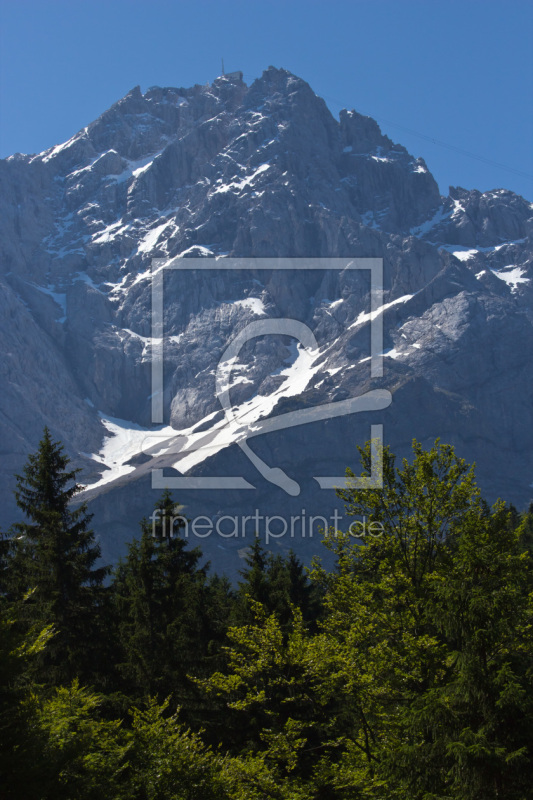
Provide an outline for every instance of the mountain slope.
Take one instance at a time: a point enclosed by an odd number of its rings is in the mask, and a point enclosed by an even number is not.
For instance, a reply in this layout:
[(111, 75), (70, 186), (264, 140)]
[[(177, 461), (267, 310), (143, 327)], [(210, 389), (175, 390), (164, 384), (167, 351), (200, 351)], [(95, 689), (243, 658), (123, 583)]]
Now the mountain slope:
[[(1, 163), (0, 268), (1, 297), (0, 340), (3, 352), (1, 413), (3, 526), (14, 518), (10, 476), (35, 446), (45, 422), (61, 438), (83, 472), (106, 554), (115, 558), (131, 534), (134, 518), (150, 511), (156, 492), (150, 488), (151, 453), (170, 475), (177, 460), (190, 475), (242, 475), (256, 490), (178, 492), (190, 515), (204, 512), (213, 519), (252, 508), (287, 515), (306, 510), (327, 513), (336, 505), (333, 491), (318, 490), (312, 475), (340, 475), (347, 464), (356, 465), (355, 445), (369, 437), (370, 423), (383, 422), (385, 440), (403, 455), (413, 435), (426, 441), (438, 436), (457, 445), (461, 455), (477, 462), (480, 481), (490, 498), (500, 494), (522, 507), (529, 501), (533, 476), (533, 402), (532, 204), (505, 189), (484, 193), (456, 188), (443, 198), (425, 163), (382, 135), (376, 122), (353, 111), (342, 111), (338, 122), (305, 82), (283, 70), (270, 68), (249, 87), (239, 79), (218, 78), (211, 86), (135, 89), (69, 141), (36, 156), (15, 155)], [(226, 426), (215, 385), (220, 358), (231, 339), (255, 319), (299, 319), (314, 332), (319, 350), (314, 359), (286, 336), (265, 336), (247, 344), (234, 367), (230, 402), (254, 419), (352, 398), (374, 388), (392, 392), (393, 402), (386, 410), (308, 424), (254, 438), (249, 445), (263, 460), (298, 478), (302, 493), (293, 499), (259, 473), (232, 438), (183, 462), (184, 446), (202, 437), (219, 444)], [(151, 260), (179, 257), (384, 258), (384, 378), (371, 379), (369, 361), (369, 279), (362, 272), (184, 271), (165, 276), (164, 426), (151, 427)], [(203, 545), (221, 564), (230, 564), (243, 539), (216, 539)], [(306, 553), (316, 547), (316, 542), (297, 542)]]

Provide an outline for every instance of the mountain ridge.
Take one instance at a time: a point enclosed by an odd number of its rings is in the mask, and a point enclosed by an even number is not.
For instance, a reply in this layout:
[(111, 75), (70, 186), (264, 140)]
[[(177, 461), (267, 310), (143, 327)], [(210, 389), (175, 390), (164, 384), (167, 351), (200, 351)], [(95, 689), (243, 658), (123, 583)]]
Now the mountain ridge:
[[(132, 423), (122, 430), (150, 429), (150, 266), (153, 258), (222, 257), (371, 257), (384, 258), (384, 379), (376, 382), (368, 378), (368, 330), (353, 323), (369, 308), (369, 287), (361, 275), (182, 275), (169, 278), (165, 295), (168, 340), (166, 346), (165, 425), (178, 431), (205, 424), (220, 410), (212, 381), (225, 341), (256, 318), (293, 315), (310, 326), (329, 353), (312, 367), (298, 402), (330, 402), (341, 395), (356, 396), (362, 387), (391, 389), (394, 400), (384, 418), (385, 436), (402, 454), (412, 437), (443, 436), (479, 465), (481, 480), (492, 497), (502, 491), (521, 506), (528, 503), (533, 472), (531, 445), (533, 383), (527, 361), (533, 341), (531, 242), (533, 205), (504, 188), (482, 193), (455, 187), (443, 198), (426, 164), (382, 134), (376, 122), (353, 111), (341, 111), (338, 122), (304, 80), (272, 67), (251, 85), (221, 77), (206, 87), (134, 89), (67, 142), (33, 156), (15, 155), (1, 162), (0, 269), (3, 310), (0, 337), (5, 354), (0, 423), (4, 445), (2, 496), (6, 499), (3, 526), (14, 517), (8, 498), (13, 472), (34, 447), (45, 422), (63, 440), (90, 486), (100, 479), (103, 439), (116, 419)], [(277, 388), (273, 373), (294, 370), (298, 357), (284, 338), (259, 342), (245, 353), (238, 383), (232, 388), (237, 404), (256, 403)], [(334, 423), (325, 439), (336, 452), (325, 459), (335, 474), (354, 461), (355, 430)], [(122, 547), (102, 498), (113, 492), (107, 485), (94, 495), (94, 507), (104, 520), (102, 537), (114, 538), (113, 555)], [(228, 463), (243, 467), (234, 444), (194, 467), (201, 472)], [(245, 501), (230, 494), (204, 500), (212, 515)], [(115, 495), (133, 493), (134, 469), (120, 476)], [(291, 468), (287, 443), (262, 444), (267, 447)], [(500, 448), (505, 455), (500, 486), (490, 470)], [(308, 490), (311, 507), (335, 502), (329, 495), (317, 498)], [(201, 492), (186, 498), (191, 508), (202, 508)], [(297, 402), (285, 389), (276, 408)], [(303, 462), (312, 462), (311, 444), (306, 443)], [(142, 490), (146, 511), (152, 504), (150, 492)], [(273, 505), (289, 509), (275, 494)]]

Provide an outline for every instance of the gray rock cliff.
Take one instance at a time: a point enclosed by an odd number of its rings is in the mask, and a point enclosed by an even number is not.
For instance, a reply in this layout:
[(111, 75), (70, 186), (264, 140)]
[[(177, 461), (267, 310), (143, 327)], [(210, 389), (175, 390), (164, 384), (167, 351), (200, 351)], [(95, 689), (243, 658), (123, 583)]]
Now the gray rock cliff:
[[(16, 154), (0, 163), (0, 345), (3, 351), (0, 412), (2, 528), (16, 518), (12, 482), (47, 423), (80, 467), (106, 557), (116, 558), (136, 530), (136, 520), (151, 510), (156, 494), (149, 476), (154, 465), (174, 476), (242, 475), (256, 490), (177, 491), (189, 514), (203, 513), (214, 519), (254, 507), (279, 514), (328, 512), (337, 505), (333, 491), (318, 490), (313, 475), (342, 475), (346, 466), (357, 467), (356, 444), (364, 442), (374, 421), (384, 424), (384, 440), (403, 456), (414, 436), (428, 444), (437, 436), (456, 445), (461, 456), (476, 462), (479, 479), (490, 500), (500, 495), (522, 508), (531, 500), (533, 476), (533, 330), (532, 203), (504, 189), (483, 193), (453, 187), (443, 198), (426, 164), (382, 134), (376, 122), (353, 111), (342, 111), (338, 122), (306, 83), (285, 70), (270, 68), (251, 85), (222, 77), (203, 87), (135, 89), (67, 142), (34, 156)], [(232, 438), (200, 459), (182, 462), (184, 444), (204, 435), (215, 443), (224, 419), (215, 383), (220, 360), (229, 342), (253, 321), (291, 317), (312, 329), (319, 349), (314, 360), (287, 335), (262, 336), (247, 343), (232, 368), (231, 401), (242, 415), (259, 412), (263, 419), (349, 399), (376, 388), (392, 392), (392, 402), (386, 410), (314, 422), (256, 437), (248, 443), (264, 462), (299, 476), (301, 492), (295, 499), (263, 477)], [(152, 424), (152, 262), (167, 263), (176, 258), (383, 258), (383, 378), (370, 377), (369, 276), (353, 271), (275, 271), (256, 268), (236, 271), (173, 271), (164, 276), (164, 435), (175, 444), (163, 453), (146, 439), (163, 432)], [(233, 570), (242, 540), (217, 538), (203, 543), (215, 566)], [(316, 540), (280, 541), (280, 546), (295, 546), (307, 555), (317, 548)]]

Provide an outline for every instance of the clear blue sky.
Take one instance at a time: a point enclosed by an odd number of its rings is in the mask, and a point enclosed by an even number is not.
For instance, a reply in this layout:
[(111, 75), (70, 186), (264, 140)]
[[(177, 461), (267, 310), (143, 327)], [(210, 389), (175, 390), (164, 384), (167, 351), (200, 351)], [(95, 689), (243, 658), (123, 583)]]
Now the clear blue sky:
[[(249, 83), (270, 65), (286, 68), (308, 81), (316, 93), (324, 97), (335, 116), (343, 106), (374, 116), (386, 134), (405, 145), (413, 154), (424, 157), (445, 194), (449, 184), (484, 190), (506, 186), (533, 200), (533, 3), (529, 0), (335, 0), (210, 0), (0, 0), (0, 157), (17, 151), (32, 153), (66, 140), (136, 85), (188, 86), (213, 80), (220, 72), (222, 56), (227, 70), (241, 69)], [(450, 148), (469, 151), (484, 162)]]

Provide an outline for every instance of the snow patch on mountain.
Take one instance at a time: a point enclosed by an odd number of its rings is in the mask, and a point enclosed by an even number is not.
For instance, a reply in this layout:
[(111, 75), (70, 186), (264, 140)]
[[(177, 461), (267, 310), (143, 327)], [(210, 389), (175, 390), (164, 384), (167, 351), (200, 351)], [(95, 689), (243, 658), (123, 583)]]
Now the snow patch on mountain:
[(149, 231), (140, 241), (136, 250), (140, 253), (148, 253), (152, 252), (156, 244), (164, 231), (168, 229), (171, 226), (176, 226), (174, 220), (167, 220)]
[[(255, 430), (260, 430), (259, 421), (271, 415), (277, 405), (282, 399), (299, 396), (305, 391), (315, 374), (322, 369), (322, 364), (317, 364), (320, 353), (293, 343), (291, 350), (296, 356), (292, 364), (276, 373), (286, 379), (268, 396), (257, 394), (247, 401), (226, 411), (226, 419), (222, 424), (218, 422), (213, 430), (214, 434), (206, 447), (198, 447), (199, 434), (190, 435), (184, 450), (188, 449), (192, 451), (173, 465), (183, 474), (231, 444), (245, 438)], [(223, 365), (225, 380), (231, 381), (231, 369), (240, 366), (232, 361)], [(205, 432), (200, 435), (205, 437)]]
[(133, 457), (143, 452), (143, 445), (154, 437), (163, 442), (175, 436), (177, 432), (169, 426), (160, 426), (156, 428), (146, 428), (129, 421), (108, 416), (98, 412), (102, 422), (110, 435), (106, 437), (100, 451), (89, 455), (92, 460), (104, 465), (107, 469), (99, 480), (85, 487), (92, 489), (105, 485), (133, 471), (136, 467), (127, 463)]
[(415, 295), (411, 294), (402, 296), (381, 306), (372, 312), (361, 312), (353, 323), (348, 327), (351, 329), (367, 322), (374, 320), (390, 308), (396, 305), (408, 302)]
[(111, 175), (107, 177), (118, 184), (119, 184), (129, 181), (131, 178), (136, 179), (150, 168), (157, 157), (160, 156), (164, 149), (163, 148), (153, 154), (149, 155), (137, 160), (126, 160), (126, 166), (122, 172), (118, 175)]
[(39, 154), (30, 159), (30, 163), (35, 160), (41, 159), (43, 163), (47, 163), (60, 153), (66, 150), (70, 147), (77, 141), (87, 135), (88, 129), (86, 126), (84, 129), (65, 142), (48, 149), (43, 154)]
[(232, 305), (248, 309), (252, 311), (256, 316), (266, 315), (266, 311), (264, 303), (260, 298), (251, 297), (240, 300), (233, 301)]
[(425, 236), (429, 231), (438, 225), (450, 216), (450, 212), (446, 210), (445, 206), (442, 204), (431, 218), (421, 224), (410, 229), (410, 234), (418, 238)]
[(219, 183), (213, 191), (212, 194), (231, 192), (235, 190), (238, 193), (248, 186), (252, 186), (258, 176), (259, 176), (265, 172), (270, 168), (270, 163), (263, 163), (250, 175), (239, 181), (233, 181), (229, 183), (223, 183), (221, 178), (219, 179)]
[(523, 275), (525, 275), (525, 269), (511, 265), (509, 265), (500, 270), (493, 269), (492, 272), (495, 276), (504, 281), (510, 287), (512, 292), (516, 292), (519, 284), (527, 283), (531, 280)]

